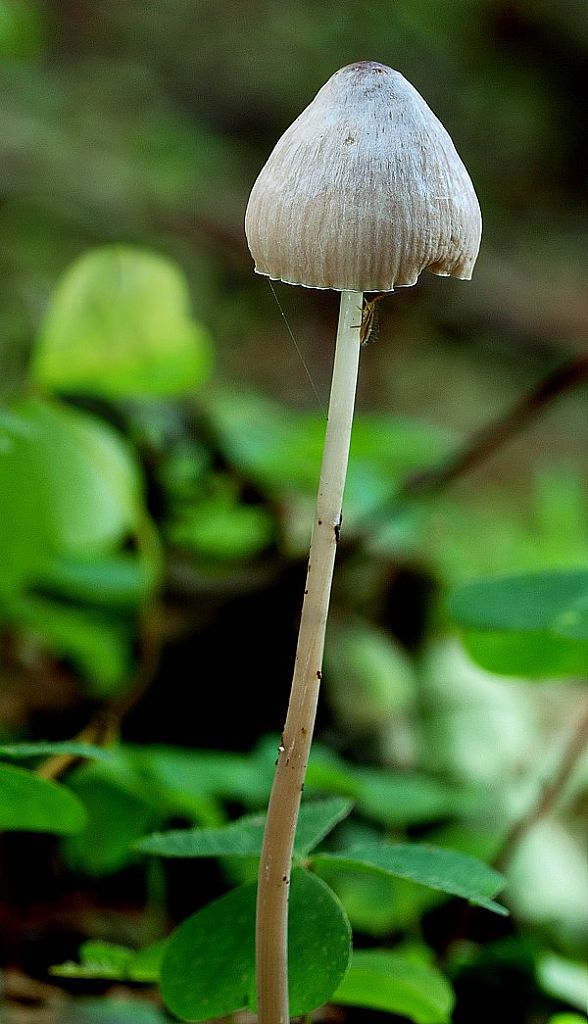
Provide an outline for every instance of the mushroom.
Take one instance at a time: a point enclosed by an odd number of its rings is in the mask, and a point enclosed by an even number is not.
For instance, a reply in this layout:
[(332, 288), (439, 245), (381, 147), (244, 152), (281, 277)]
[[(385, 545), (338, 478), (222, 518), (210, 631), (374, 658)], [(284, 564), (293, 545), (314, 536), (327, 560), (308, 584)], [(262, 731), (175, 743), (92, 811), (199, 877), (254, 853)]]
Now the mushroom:
[(293, 284), (342, 292), (326, 433), (291, 694), (268, 811), (259, 872), (257, 916), (257, 1003), (259, 1024), (286, 1024), (288, 1018), (287, 937), (288, 892), (294, 837), (317, 707), (330, 591), (339, 532), (365, 310), (364, 293), (386, 293), (398, 286), (413, 286), (424, 268), (438, 275), (469, 279), (478, 253), (482, 219), (472, 183), (448, 133), (413, 86), (400, 73), (375, 61), (360, 61), (337, 71), (279, 140), (253, 186), (245, 217), (245, 230), (257, 273)]

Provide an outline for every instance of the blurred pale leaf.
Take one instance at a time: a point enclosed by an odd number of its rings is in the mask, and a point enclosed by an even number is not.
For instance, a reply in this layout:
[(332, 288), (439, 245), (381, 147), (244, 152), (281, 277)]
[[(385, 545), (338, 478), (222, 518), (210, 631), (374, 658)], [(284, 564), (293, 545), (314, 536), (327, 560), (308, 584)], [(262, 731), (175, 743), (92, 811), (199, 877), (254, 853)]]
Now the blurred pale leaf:
[(149, 251), (127, 246), (111, 246), (90, 251), (67, 270), (56, 288), (42, 325), (33, 363), (33, 375), (38, 382), (53, 389), (88, 392), (110, 396), (168, 395), (194, 389), (202, 383), (210, 368), (211, 360), (210, 338), (204, 328), (191, 319), (187, 284), (180, 270), (167, 258)]
[(544, 991), (556, 998), (561, 1000), (582, 1011), (588, 1007), (588, 968), (586, 963), (577, 963), (555, 954), (546, 954), (540, 957), (537, 966), (537, 974), (539, 982)]
[(13, 423), (20, 425), (7, 436), (0, 452), (0, 505), (2, 509), (2, 528), (0, 538), (1, 589), (10, 591), (42, 575), (58, 556), (85, 557), (103, 554), (136, 528), (140, 514), (141, 491), (136, 465), (125, 443), (110, 427), (88, 415), (52, 402), (24, 399), (13, 404), (11, 411)]

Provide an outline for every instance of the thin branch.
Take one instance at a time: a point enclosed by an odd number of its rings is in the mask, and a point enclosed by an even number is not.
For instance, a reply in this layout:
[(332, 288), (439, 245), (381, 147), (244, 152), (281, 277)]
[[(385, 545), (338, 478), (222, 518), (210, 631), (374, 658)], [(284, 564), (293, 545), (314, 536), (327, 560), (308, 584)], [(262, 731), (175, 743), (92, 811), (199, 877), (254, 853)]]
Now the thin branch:
[(512, 825), (494, 862), (494, 866), (500, 871), (504, 871), (520, 841), (542, 817), (546, 815), (555, 807), (563, 790), (585, 749), (588, 741), (588, 704), (565, 748), (559, 765), (552, 779), (545, 786), (536, 803), (519, 819)]
[(394, 497), (394, 503), (399, 499), (426, 496), (437, 493), (458, 478), (466, 474), (488, 459), (492, 454), (530, 424), (551, 402), (573, 388), (588, 380), (588, 354), (574, 359), (553, 371), (532, 391), (523, 397), (506, 413), (474, 433), (464, 446), (439, 466), (412, 474), (404, 482)]

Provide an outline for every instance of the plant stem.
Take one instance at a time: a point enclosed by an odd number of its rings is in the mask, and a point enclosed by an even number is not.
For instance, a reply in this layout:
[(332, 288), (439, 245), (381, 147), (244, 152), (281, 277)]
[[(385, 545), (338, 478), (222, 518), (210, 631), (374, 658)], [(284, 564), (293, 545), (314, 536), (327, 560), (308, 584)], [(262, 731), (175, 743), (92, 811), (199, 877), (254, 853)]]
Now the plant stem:
[(556, 804), (561, 793), (585, 750), (588, 737), (588, 709), (585, 709), (574, 729), (563, 751), (560, 763), (554, 773), (553, 777), (545, 786), (535, 804), (511, 827), (497, 856), (494, 861), (494, 866), (500, 871), (505, 871), (520, 841), (544, 815), (548, 814)]
[(322, 668), (323, 650), (335, 557), (341, 522), (342, 500), (347, 467), (360, 352), (360, 332), (363, 297), (362, 292), (342, 292), (325, 441), (290, 700), (269, 805), (261, 856), (258, 886), (256, 951), (258, 1024), (286, 1024), (289, 1019), (287, 953), (288, 895), (295, 832), (314, 726)]

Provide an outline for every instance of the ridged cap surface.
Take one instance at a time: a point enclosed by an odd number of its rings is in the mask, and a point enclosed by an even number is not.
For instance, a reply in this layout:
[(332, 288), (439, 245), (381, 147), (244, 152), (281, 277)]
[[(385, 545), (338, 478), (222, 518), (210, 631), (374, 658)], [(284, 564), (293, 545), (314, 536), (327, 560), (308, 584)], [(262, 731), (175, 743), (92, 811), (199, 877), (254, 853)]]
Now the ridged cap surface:
[(383, 292), (415, 284), (422, 270), (427, 269), (438, 275), (469, 279), (478, 253), (481, 234), (481, 214), (472, 183), (448, 133), (413, 86), (398, 72), (377, 62), (360, 62), (346, 66), (334, 74), (277, 143), (253, 187), (246, 212), (245, 231), (257, 272), (273, 279), (316, 288)]

